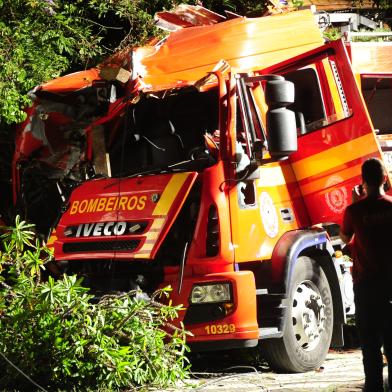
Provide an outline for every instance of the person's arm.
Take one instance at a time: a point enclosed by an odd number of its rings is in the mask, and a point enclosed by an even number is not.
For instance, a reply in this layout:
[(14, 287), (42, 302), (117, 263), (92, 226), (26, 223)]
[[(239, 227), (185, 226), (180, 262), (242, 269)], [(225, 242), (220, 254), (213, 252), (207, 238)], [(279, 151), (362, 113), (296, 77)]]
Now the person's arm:
[(348, 235), (344, 234), (340, 229), (339, 235), (342, 241), (347, 244), (348, 243), (350, 242), (353, 236), (354, 235)]
[[(349, 243), (352, 239), (354, 235), (354, 229), (352, 217), (351, 215), (352, 211), (350, 208), (346, 208), (343, 218), (343, 222), (340, 228), (339, 236), (344, 243)], [(366, 191), (364, 186), (361, 184), (353, 187), (351, 197), (352, 195), (352, 203), (355, 203), (362, 199), (366, 197)]]
[(342, 226), (341, 224), (339, 235), (342, 241), (347, 244), (351, 241), (354, 234), (354, 230), (351, 216), (351, 212), (347, 207), (344, 213), (343, 220)]

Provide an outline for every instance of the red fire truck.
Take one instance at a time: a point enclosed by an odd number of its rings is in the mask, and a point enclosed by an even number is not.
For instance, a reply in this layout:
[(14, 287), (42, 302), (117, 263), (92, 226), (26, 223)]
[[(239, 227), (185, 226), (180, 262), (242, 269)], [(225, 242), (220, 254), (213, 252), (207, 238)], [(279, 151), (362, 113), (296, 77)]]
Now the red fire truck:
[(353, 308), (352, 283), (349, 269), (334, 252), (341, 247), (336, 237), (345, 207), (349, 204), (352, 187), (360, 182), (360, 167), (365, 158), (382, 155), (344, 46), (340, 41), (325, 44), (310, 12), (304, 11), (255, 19), (224, 17), (201, 8), (186, 6), (178, 12), (160, 14), (160, 24), (174, 31), (164, 40), (151, 46), (131, 50), (98, 68), (66, 76), (35, 88), (33, 105), (28, 111), (28, 118), (18, 129), (13, 166), (14, 201), (49, 239), (57, 265), (63, 272), (80, 274), (97, 295), (113, 290), (124, 291), (138, 288), (149, 294), (161, 287), (172, 285), (171, 301), (184, 307), (178, 318), (193, 335), (187, 341), (194, 351), (252, 347), (260, 343), (268, 360), (276, 369), (298, 372), (314, 369), (322, 363), (330, 345), (342, 345), (342, 327)]

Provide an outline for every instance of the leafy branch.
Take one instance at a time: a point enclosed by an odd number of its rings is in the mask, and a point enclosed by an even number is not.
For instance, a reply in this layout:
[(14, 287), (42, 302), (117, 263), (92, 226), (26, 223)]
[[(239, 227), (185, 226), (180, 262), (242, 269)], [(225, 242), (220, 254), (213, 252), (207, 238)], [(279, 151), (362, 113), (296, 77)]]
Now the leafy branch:
[(66, 385), (68, 390), (96, 390), (102, 388), (113, 390), (127, 390), (144, 386), (163, 387), (187, 376), (187, 366), (185, 338), (186, 333), (183, 327), (177, 327), (169, 333), (167, 329), (181, 308), (159, 303), (156, 298), (169, 292), (168, 288), (155, 293), (152, 299), (144, 297), (140, 300), (134, 291), (102, 297), (98, 303), (92, 301), (93, 297), (76, 276), (63, 275), (58, 281), (49, 276), (44, 278), (45, 264), (51, 259), (51, 253), (36, 239), (33, 226), (17, 217), (14, 227), (1, 227), (3, 246), (0, 257), (0, 351), (7, 360), (0, 359), (0, 389), (31, 389), (31, 379), (46, 390), (57, 390)]

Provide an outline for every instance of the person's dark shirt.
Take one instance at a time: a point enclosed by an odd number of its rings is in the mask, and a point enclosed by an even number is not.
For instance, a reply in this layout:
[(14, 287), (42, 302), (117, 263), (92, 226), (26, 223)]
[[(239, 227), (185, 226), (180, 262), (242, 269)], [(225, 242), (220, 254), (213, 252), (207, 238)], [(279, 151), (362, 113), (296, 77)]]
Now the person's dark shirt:
[(379, 196), (369, 196), (348, 206), (344, 214), (341, 232), (348, 237), (354, 236), (350, 244), (353, 260), (354, 258), (353, 271), (353, 279), (356, 284), (366, 278), (379, 278), (383, 277), (390, 279), (392, 275), (392, 256), (391, 252), (392, 246), (392, 196), (381, 195)]

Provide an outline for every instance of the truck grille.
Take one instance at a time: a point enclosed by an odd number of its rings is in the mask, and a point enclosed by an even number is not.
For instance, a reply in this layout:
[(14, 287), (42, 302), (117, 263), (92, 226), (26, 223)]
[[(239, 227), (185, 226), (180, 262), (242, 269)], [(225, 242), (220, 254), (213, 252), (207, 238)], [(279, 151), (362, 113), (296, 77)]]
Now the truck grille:
[(103, 241), (83, 242), (67, 243), (63, 245), (63, 252), (66, 253), (87, 252), (100, 251), (134, 251), (138, 246), (140, 242), (139, 240), (117, 240), (115, 241)]

